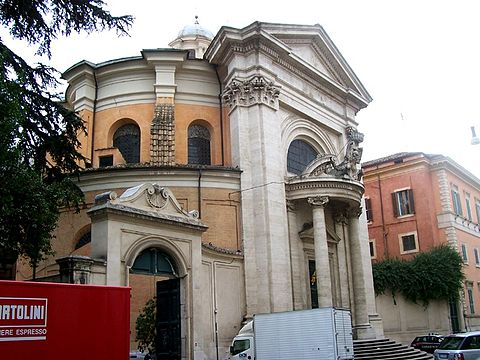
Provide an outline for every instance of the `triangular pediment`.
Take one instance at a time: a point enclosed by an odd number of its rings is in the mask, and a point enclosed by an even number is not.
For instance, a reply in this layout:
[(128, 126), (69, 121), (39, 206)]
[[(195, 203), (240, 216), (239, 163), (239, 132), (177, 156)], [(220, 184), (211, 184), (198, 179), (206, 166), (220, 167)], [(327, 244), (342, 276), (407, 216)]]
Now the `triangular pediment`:
[(292, 50), (291, 52), (327, 77), (343, 85), (347, 85), (348, 79), (342, 79), (342, 75), (337, 73), (333, 65), (329, 63), (325, 50), (318, 45), (312, 37), (290, 37), (283, 35), (276, 35), (275, 37), (281, 41)]
[(325, 86), (331, 91), (348, 98), (359, 105), (359, 108), (365, 107), (372, 99), (370, 95), (327, 34), (321, 25), (294, 25), (256, 22), (242, 29), (236, 29), (228, 27), (222, 27), (212, 42), (205, 55), (208, 60), (215, 64), (221, 64), (232, 59), (235, 54), (248, 53), (253, 50), (263, 51), (274, 59), (288, 71), (292, 72), (306, 79), (310, 79)]

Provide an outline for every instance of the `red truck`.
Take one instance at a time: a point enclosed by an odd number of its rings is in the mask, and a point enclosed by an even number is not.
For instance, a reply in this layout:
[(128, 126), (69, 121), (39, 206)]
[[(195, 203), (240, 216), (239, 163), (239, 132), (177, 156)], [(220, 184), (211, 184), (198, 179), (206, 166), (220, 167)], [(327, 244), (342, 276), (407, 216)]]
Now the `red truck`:
[(129, 360), (130, 291), (129, 287), (121, 287), (11, 281), (0, 281), (0, 359), (13, 359), (17, 360), (30, 359), (42, 360), (65, 359), (73, 360), (100, 359)]

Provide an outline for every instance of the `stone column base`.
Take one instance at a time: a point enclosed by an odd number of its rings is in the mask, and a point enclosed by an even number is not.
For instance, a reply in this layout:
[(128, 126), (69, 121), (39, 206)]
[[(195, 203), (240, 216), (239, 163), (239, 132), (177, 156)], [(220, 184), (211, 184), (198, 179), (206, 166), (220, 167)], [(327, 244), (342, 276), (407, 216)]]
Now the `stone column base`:
[(361, 340), (376, 339), (376, 332), (374, 328), (373, 328), (371, 324), (363, 324), (361, 325), (357, 325), (353, 327), (353, 336), (354, 340)]
[(376, 334), (376, 339), (381, 339), (385, 338), (383, 327), (383, 321), (380, 315), (378, 314), (370, 314), (369, 317), (369, 321), (374, 330)]

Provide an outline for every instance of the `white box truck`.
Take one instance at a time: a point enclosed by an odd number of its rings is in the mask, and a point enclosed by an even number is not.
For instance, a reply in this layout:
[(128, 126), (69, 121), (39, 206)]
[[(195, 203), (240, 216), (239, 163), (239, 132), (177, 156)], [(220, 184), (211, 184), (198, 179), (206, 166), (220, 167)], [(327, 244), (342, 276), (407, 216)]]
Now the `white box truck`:
[(309, 310), (294, 311), (266, 314), (258, 314), (242, 328), (234, 339), (230, 348), (230, 360), (237, 360), (336, 360), (347, 360), (354, 359), (351, 314), (348, 310), (329, 307)]

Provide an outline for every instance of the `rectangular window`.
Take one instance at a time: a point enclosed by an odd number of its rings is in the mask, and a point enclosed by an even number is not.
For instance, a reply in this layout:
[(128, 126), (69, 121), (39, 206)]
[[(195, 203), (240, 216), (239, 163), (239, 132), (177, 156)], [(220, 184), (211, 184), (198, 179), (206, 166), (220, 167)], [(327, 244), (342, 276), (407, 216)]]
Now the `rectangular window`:
[(466, 192), (464, 194), (465, 198), (465, 202), (467, 214), (467, 217), (471, 222), (472, 220), (471, 206), (470, 201), (470, 194)]
[(475, 310), (473, 292), (473, 284), (467, 284), (467, 290), (469, 306), (470, 314), (475, 314)]
[(475, 199), (475, 205), (477, 221), (477, 224), (480, 224), (480, 199), (479, 201), (476, 197)]
[(480, 261), (479, 252), (477, 248), (474, 248), (474, 250), (475, 262), (476, 266), (480, 266)]
[(464, 263), (468, 263), (468, 260), (467, 247), (465, 243), (462, 243), (461, 247), (462, 251), (462, 256)]
[(376, 246), (375, 241), (374, 239), (370, 239), (369, 242), (370, 255), (372, 259), (375, 259), (376, 257)]
[(373, 216), (371, 204), (371, 199), (369, 198), (365, 198), (365, 202), (366, 216), (368, 222), (372, 222), (373, 220)]
[(402, 254), (406, 254), (410, 253), (417, 252), (419, 251), (418, 246), (417, 232), (413, 232), (411, 233), (399, 234), (399, 238), (400, 252)]
[(451, 188), (452, 196), (453, 207), (455, 214), (462, 216), (463, 216), (463, 213), (461, 204), (459, 191), (457, 186), (452, 184), (452, 190)]
[(113, 155), (108, 155), (106, 156), (100, 156), (99, 159), (99, 167), (102, 167), (113, 166)]
[(414, 209), (414, 200), (413, 193), (412, 189), (405, 189), (403, 190), (392, 192), (393, 209), (395, 217), (399, 217), (407, 215), (414, 214), (415, 210)]

